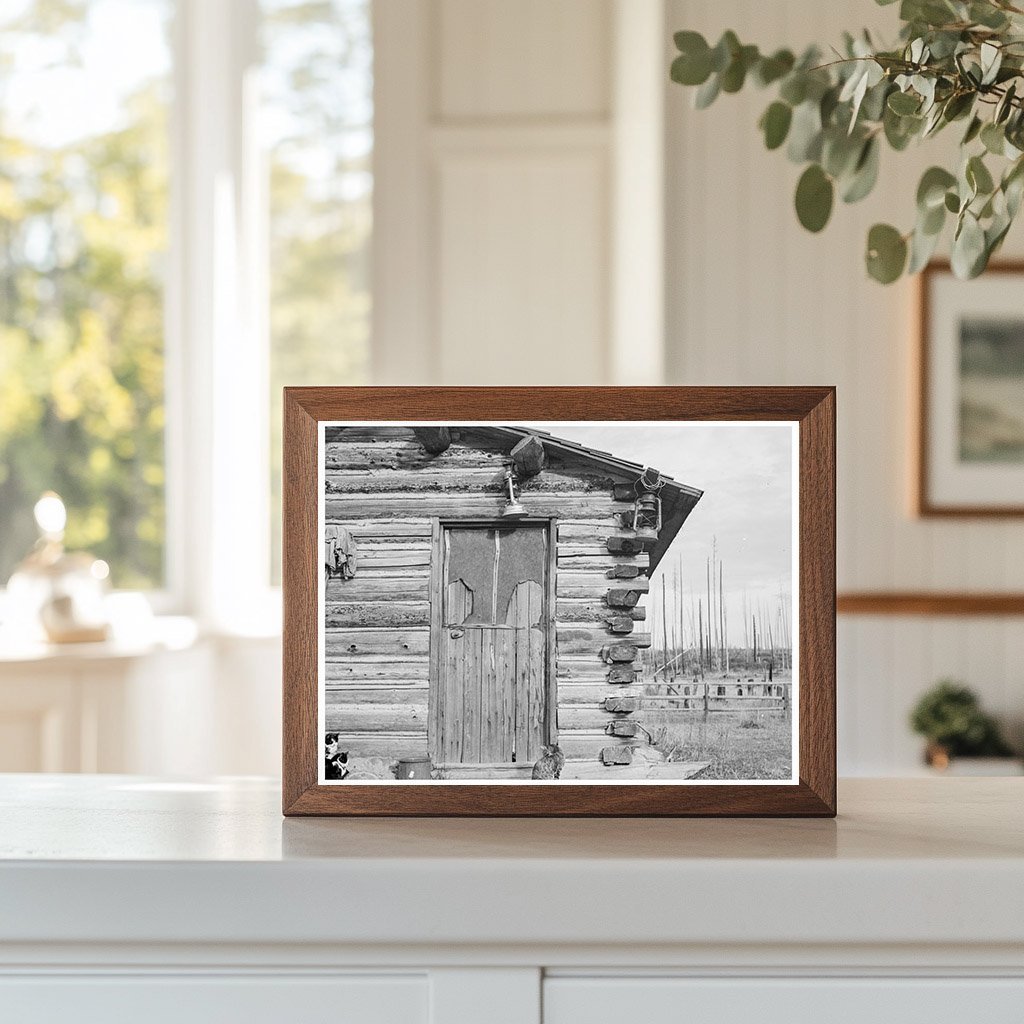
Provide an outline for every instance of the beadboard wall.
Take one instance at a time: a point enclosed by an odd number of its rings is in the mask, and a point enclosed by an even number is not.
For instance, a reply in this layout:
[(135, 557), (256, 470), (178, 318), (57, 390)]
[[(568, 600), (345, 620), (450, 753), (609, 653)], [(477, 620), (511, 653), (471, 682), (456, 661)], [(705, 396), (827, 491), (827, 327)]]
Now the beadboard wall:
[[(884, 151), (879, 191), (854, 207), (838, 204), (831, 223), (819, 237), (804, 232), (795, 221), (791, 197), (800, 170), (780, 152), (765, 152), (755, 123), (769, 100), (759, 89), (721, 98), (707, 111), (692, 109), (692, 91), (669, 85), (666, 100), (666, 266), (667, 380), (687, 384), (836, 384), (839, 398), (838, 551), (840, 590), (1024, 590), (1024, 521), (921, 521), (909, 513), (914, 291), (910, 281), (884, 288), (868, 280), (861, 264), (866, 230), (879, 219), (910, 228), (917, 178), (927, 165), (943, 158), (956, 138), (934, 140), (902, 155)], [(992, 709), (1006, 717), (1019, 740), (1024, 716), (1024, 618), (839, 618), (839, 738), (841, 774), (899, 774), (915, 768), (920, 745), (905, 727), (908, 711), (921, 691), (941, 676), (957, 676), (973, 685)], [(770, 4), (746, 0), (668, 0), (668, 29), (693, 28), (716, 40), (725, 27), (763, 47), (837, 41), (843, 28), (880, 27), (876, 39), (893, 39), (894, 8), (879, 9), (869, 0), (778, 0)], [(1020, 226), (1008, 238), (1006, 255), (1024, 254)]]

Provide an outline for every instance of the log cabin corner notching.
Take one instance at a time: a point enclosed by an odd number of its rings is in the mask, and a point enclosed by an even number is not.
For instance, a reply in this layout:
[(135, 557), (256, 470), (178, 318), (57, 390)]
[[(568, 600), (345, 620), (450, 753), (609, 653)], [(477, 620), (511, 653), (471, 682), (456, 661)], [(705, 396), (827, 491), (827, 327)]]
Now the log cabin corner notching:
[[(639, 706), (640, 650), (650, 645), (642, 600), (653, 571), (703, 492), (613, 455), (527, 428), (484, 425), (467, 427), (325, 426), (325, 526), (347, 529), (358, 551), (358, 575), (325, 581), (325, 729), (339, 733), (339, 746), (357, 755), (396, 759), (428, 758), (441, 777), (528, 777), (545, 744), (558, 742), (567, 759), (603, 765), (629, 763), (635, 743), (646, 741), (630, 719)], [(633, 528), (637, 497), (657, 490), (659, 522), (649, 525), (646, 541)]]

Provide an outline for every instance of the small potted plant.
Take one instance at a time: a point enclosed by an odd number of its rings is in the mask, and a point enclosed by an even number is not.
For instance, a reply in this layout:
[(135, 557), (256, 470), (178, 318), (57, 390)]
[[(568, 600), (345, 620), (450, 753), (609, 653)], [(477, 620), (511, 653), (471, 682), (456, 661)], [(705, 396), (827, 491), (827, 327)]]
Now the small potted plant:
[[(926, 738), (925, 762), (933, 768), (944, 771), (950, 769), (954, 759), (968, 758), (1002, 759), (1013, 758), (1014, 753), (1003, 737), (996, 721), (982, 709), (975, 693), (969, 688), (951, 680), (943, 680), (922, 696), (911, 714), (910, 723), (914, 731)], [(1004, 762), (1002, 774), (1019, 773)]]

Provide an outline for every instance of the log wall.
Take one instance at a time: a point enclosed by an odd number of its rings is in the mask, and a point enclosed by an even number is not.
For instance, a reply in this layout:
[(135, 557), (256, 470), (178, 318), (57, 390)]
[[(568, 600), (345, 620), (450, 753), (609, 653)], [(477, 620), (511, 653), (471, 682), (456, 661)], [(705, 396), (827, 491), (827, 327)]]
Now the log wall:
[[(348, 527), (356, 541), (358, 570), (355, 579), (327, 583), (325, 617), (326, 729), (341, 733), (340, 746), (354, 754), (398, 758), (426, 756), (429, 688), (431, 518), (497, 519), (504, 505), (504, 464), (512, 444), (453, 428), (453, 442), (442, 452), (430, 454), (410, 428), (328, 428), (325, 450), (325, 521)], [(548, 452), (545, 468), (519, 485), (530, 514), (557, 518), (555, 657), (558, 699), (551, 724), (567, 757), (599, 761), (604, 747), (621, 748), (637, 741), (605, 733), (612, 720), (629, 717), (604, 710), (604, 698), (640, 692), (640, 662), (624, 655), (647, 644), (641, 596), (647, 585), (648, 553), (611, 553), (623, 536), (622, 517), (633, 505), (616, 497), (614, 486), (632, 482), (588, 461)]]

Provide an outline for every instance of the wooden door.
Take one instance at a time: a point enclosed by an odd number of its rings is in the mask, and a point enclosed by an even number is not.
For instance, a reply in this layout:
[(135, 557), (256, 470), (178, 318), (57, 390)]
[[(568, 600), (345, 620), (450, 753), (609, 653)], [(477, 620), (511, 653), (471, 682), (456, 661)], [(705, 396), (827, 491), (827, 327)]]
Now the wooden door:
[(439, 641), (438, 676), (432, 698), (439, 701), (431, 747), (435, 763), (493, 764), (532, 763), (538, 759), (546, 739), (547, 613), (548, 531), (544, 525), (519, 524), (506, 527), (449, 526), (443, 530), (442, 616)]

